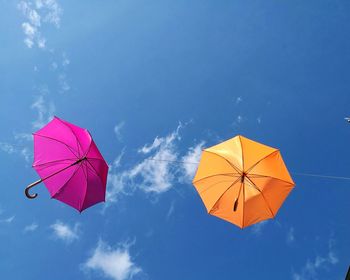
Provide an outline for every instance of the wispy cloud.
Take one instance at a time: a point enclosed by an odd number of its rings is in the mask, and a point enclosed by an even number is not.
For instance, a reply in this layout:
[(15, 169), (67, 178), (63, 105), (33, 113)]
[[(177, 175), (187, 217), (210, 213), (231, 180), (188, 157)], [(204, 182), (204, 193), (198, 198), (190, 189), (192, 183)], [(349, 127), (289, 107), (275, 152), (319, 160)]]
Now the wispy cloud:
[(0, 151), (4, 152), (11, 155), (13, 154), (18, 155), (24, 158), (26, 162), (29, 162), (31, 160), (32, 156), (31, 152), (30, 152), (29, 148), (22, 145), (18, 145), (19, 142), (16, 143), (18, 144), (13, 144), (5, 142), (0, 142)]
[(55, 111), (55, 106), (53, 102), (47, 102), (45, 99), (45, 94), (42, 94), (38, 96), (37, 97), (31, 106), (31, 108), (35, 110), (37, 113), (37, 118), (32, 122), (32, 126), (34, 129), (38, 129), (42, 127), (48, 122), (52, 119)]
[(79, 225), (77, 222), (73, 227), (58, 220), (53, 224), (49, 227), (53, 230), (54, 236), (54, 237), (63, 241), (67, 243), (70, 243), (74, 241), (79, 239)]
[(13, 222), (15, 218), (15, 216), (13, 215), (7, 218), (1, 219), (0, 220), (1, 223), (5, 223), (9, 224)]
[(153, 196), (161, 194), (170, 190), (177, 183), (189, 183), (192, 179), (195, 172), (197, 164), (200, 158), (201, 150), (204, 145), (203, 141), (188, 149), (186, 155), (181, 155), (180, 143), (181, 139), (180, 131), (184, 126), (180, 123), (175, 130), (163, 137), (158, 136), (150, 143), (144, 145), (137, 150), (141, 160), (137, 163), (126, 169), (119, 169), (124, 151), (116, 158), (115, 163), (111, 166), (108, 178), (107, 199), (107, 205), (116, 201), (121, 195), (130, 194), (138, 189)]
[(241, 96), (238, 96), (235, 100), (235, 104), (237, 104), (237, 105), (241, 103), (243, 100)]
[(190, 147), (186, 155), (182, 157), (182, 162), (183, 162), (182, 166), (184, 170), (184, 179), (189, 182), (191, 182), (194, 176), (197, 169), (198, 163), (199, 163), (203, 147), (204, 147), (205, 143), (206, 142), (202, 141), (201, 142), (193, 147)]
[(170, 218), (173, 214), (175, 210), (175, 203), (173, 200), (170, 205), (169, 209), (166, 216), (166, 220), (169, 220)]
[(120, 122), (114, 126), (114, 132), (118, 140), (118, 141), (122, 141), (122, 135), (121, 131), (125, 125), (125, 123), (126, 122), (122, 121)]
[(254, 235), (259, 236), (262, 234), (263, 230), (269, 221), (270, 220), (265, 220), (263, 221), (262, 221), (258, 223), (251, 226), (251, 231)]
[(88, 271), (92, 271), (103, 274), (103, 276), (116, 280), (123, 280), (132, 279), (136, 275), (142, 272), (142, 269), (136, 265), (131, 256), (130, 251), (130, 244), (122, 244), (115, 248), (110, 247), (110, 246), (102, 241), (99, 241), (96, 248), (93, 252), (91, 256), (85, 263), (83, 266), (84, 270)]
[(70, 63), (70, 59), (68, 58), (66, 53), (63, 53), (62, 56), (62, 67), (67, 67)]
[(292, 275), (292, 279), (295, 280), (314, 280), (319, 279), (318, 275), (323, 271), (333, 265), (338, 264), (339, 260), (335, 251), (334, 246), (335, 241), (331, 238), (328, 243), (328, 251), (324, 256), (318, 255), (312, 260), (308, 259), (303, 267), (300, 272), (293, 272)]
[(28, 225), (24, 227), (23, 231), (26, 233), (28, 232), (32, 232), (36, 231), (39, 225), (37, 223), (33, 222), (33, 223)]
[(58, 80), (60, 91), (59, 89), (60, 93), (64, 93), (70, 90), (70, 86), (68, 82), (67, 75), (64, 73), (62, 73), (58, 75)]
[(294, 242), (295, 240), (295, 232), (294, 227), (290, 227), (287, 233), (286, 240), (287, 243), (290, 244)]
[(16, 149), (12, 144), (4, 142), (0, 142), (0, 150), (8, 154), (12, 154), (16, 152)]
[(19, 2), (17, 6), (21, 12), (25, 19), (25, 20), (21, 25), (25, 36), (24, 43), (28, 48), (32, 48), (36, 46), (41, 49), (46, 49), (46, 38), (42, 35), (41, 30), (43, 24), (51, 24), (57, 28), (59, 28), (62, 13), (62, 9), (59, 5), (55, 0), (44, 0), (26, 1), (24, 0)]
[[(14, 132), (14, 139), (13, 143), (6, 142), (0, 141), (0, 151), (4, 152), (8, 154), (16, 155), (20, 156), (25, 159), (26, 162), (30, 162), (33, 156), (31, 150), (27, 145), (32, 141), (32, 137), (31, 133), (23, 132)], [(38, 129), (45, 125), (49, 121), (51, 120), (53, 116), (55, 111), (55, 107), (53, 102), (48, 102), (45, 98), (47, 94), (47, 89), (41, 89), (39, 94), (31, 105), (31, 109), (35, 110), (36, 114), (36, 119), (31, 123), (32, 129)]]
[(237, 115), (239, 116), (236, 116), (232, 124), (232, 125), (238, 127), (236, 126), (240, 126), (245, 119), (242, 115)]
[(109, 172), (107, 179), (107, 185), (108, 185), (106, 193), (106, 206), (111, 205), (109, 204), (117, 202), (120, 196), (125, 195), (131, 194), (133, 190), (131, 189), (130, 188), (130, 178), (128, 172), (129, 171), (120, 171), (122, 172), (115, 171), (115, 167), (114, 166), (110, 167)]

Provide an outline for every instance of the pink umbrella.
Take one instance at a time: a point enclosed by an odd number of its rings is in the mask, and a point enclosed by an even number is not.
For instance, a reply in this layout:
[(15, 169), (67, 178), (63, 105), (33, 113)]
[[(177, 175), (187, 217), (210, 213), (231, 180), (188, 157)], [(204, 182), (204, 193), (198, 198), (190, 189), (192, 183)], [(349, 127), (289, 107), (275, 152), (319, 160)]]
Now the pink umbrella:
[(88, 131), (56, 117), (41, 129), (34, 133), (34, 158), (33, 167), (39, 175), (41, 179), (31, 184), (25, 189), (25, 193), (28, 198), (35, 198), (37, 194), (30, 195), (29, 190), (36, 185), (43, 182), (50, 193), (51, 197), (61, 201), (67, 204), (81, 212), (85, 209), (99, 202), (105, 201), (105, 195), (108, 170), (108, 165), (102, 156)]

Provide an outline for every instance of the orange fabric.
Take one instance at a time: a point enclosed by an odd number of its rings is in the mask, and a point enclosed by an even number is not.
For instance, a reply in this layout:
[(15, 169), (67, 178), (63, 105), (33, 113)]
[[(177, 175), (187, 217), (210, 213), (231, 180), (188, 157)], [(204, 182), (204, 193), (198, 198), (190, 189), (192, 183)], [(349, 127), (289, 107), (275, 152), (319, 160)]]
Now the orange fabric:
[[(259, 143), (239, 135), (233, 138), (211, 147), (203, 150), (202, 155), (193, 183), (201, 198), (209, 214), (213, 215), (230, 222), (242, 228), (273, 217), (276, 215), (283, 202), (294, 187), (294, 183), (284, 163), (279, 150)], [(233, 208), (236, 203), (236, 209)]]

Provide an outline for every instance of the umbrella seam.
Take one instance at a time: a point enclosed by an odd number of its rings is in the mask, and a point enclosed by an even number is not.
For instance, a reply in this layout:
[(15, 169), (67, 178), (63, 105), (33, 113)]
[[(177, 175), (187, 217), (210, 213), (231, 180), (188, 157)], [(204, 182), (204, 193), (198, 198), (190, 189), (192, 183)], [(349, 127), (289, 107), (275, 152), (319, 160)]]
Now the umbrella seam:
[[(90, 137), (90, 141), (88, 149), (84, 156), (86, 156), (87, 158), (88, 153), (89, 153), (93, 142), (94, 142), (92, 137), (89, 131), (87, 129), (87, 133), (88, 133)], [(101, 155), (102, 157), (102, 154)]]
[(242, 183), (243, 187), (243, 203), (242, 218), (242, 228), (244, 228), (245, 224), (244, 214), (245, 206), (245, 184), (244, 182)]
[[(80, 141), (79, 141), (77, 136), (69, 125), (68, 125), (62, 120), (61, 119), (56, 117), (56, 119), (58, 119), (63, 125), (69, 129), (74, 136), (77, 142), (78, 149), (79, 151), (79, 145), (82, 152), (83, 153), (84, 153), (83, 149), (81, 145)], [(80, 158), (80, 154), (79, 152), (79, 156)]]
[(254, 183), (255, 182), (252, 182), (247, 176), (247, 179), (259, 193), (260, 193), (264, 200), (267, 206), (267, 207), (272, 215), (272, 217), (275, 217), (275, 215), (270, 206), (263, 193)]
[[(242, 184), (241, 182), (243, 189), (243, 200), (242, 217), (242, 226), (244, 229), (244, 214), (245, 198), (245, 189), (244, 178), (245, 174), (244, 176), (245, 169), (243, 153), (243, 144), (240, 134), (239, 137), (238, 136), (241, 146), (241, 153), (242, 163), (243, 171), (242, 178), (243, 176), (242, 180)], [(239, 200), (239, 197), (238, 198)]]
[(210, 212), (213, 208), (214, 208), (217, 203), (223, 196), (226, 192), (238, 182), (240, 178), (239, 178), (231, 184), (220, 196), (215, 202), (213, 207), (210, 209), (209, 214)]
[(88, 185), (88, 173), (87, 175), (88, 171), (86, 169), (84, 172), (84, 167), (86, 167), (86, 163), (85, 162), (85, 166), (83, 162), (82, 166), (83, 172), (85, 176), (86, 181), (86, 185), (84, 197), (82, 201), (82, 204), (81, 209), (79, 209), (81, 213), (83, 209), (84, 211), (84, 205), (87, 193)]
[(42, 166), (47, 164), (56, 163), (61, 162), (59, 161), (73, 160), (73, 161), (77, 159), (75, 158), (66, 158), (68, 159), (63, 159), (52, 161), (39, 164), (32, 165), (32, 167), (37, 167)]
[(245, 168), (244, 164), (243, 149), (243, 143), (241, 139), (241, 138), (240, 134), (238, 137), (241, 145), (241, 152), (242, 166), (242, 170), (244, 173)]
[(73, 155), (77, 158), (78, 158), (80, 157), (73, 152), (74, 150), (75, 152), (74, 148), (68, 145), (62, 141), (59, 140), (48, 136), (46, 136), (39, 134), (35, 134), (33, 135), (41, 137), (55, 141), (57, 141), (57, 142), (62, 144), (66, 146)]
[(90, 164), (93, 169), (93, 170), (97, 176), (100, 180), (103, 186), (104, 184), (102, 179), (94, 167), (88, 159), (87, 157), (86, 161)]
[(293, 186), (296, 184), (294, 182), (290, 182), (283, 180), (282, 179), (271, 176), (268, 176), (256, 174), (249, 174), (249, 177), (252, 178), (251, 175), (255, 176), (259, 176), (257, 177), (253, 177), (255, 178), (259, 178), (263, 177), (266, 178), (270, 178), (281, 181), (282, 182), (284, 182)]
[(267, 155), (254, 164), (254, 165), (247, 170), (246, 173), (248, 173), (262, 161), (273, 154), (280, 151), (278, 150), (280, 149), (276, 149), (276, 150)]
[[(221, 174), (216, 174), (207, 176), (192, 182), (192, 183), (196, 183), (209, 178), (217, 176), (222, 176), (235, 177), (233, 176), (229, 176), (229, 174), (235, 174), (233, 173), (223, 173)], [(239, 173), (238, 175), (240, 175)]]
[(205, 150), (205, 152), (207, 152), (215, 155), (223, 159), (235, 170), (239, 173), (241, 174), (243, 172), (240, 170), (228, 160), (224, 157), (223, 156), (213, 152)]
[(228, 181), (222, 180), (223, 181), (216, 182), (212, 184), (204, 190), (203, 189), (200, 193), (199, 191), (199, 194), (202, 194), (208, 190), (215, 185), (216, 185), (223, 182), (231, 182), (232, 184), (232, 180)]
[(65, 182), (63, 186), (56, 191), (55, 194), (54, 194), (50, 197), (55, 198), (57, 197), (54, 197), (58, 194), (57, 193), (62, 191), (73, 177), (75, 176), (81, 165), (80, 164), (78, 165), (77, 166), (74, 172), (70, 178)]

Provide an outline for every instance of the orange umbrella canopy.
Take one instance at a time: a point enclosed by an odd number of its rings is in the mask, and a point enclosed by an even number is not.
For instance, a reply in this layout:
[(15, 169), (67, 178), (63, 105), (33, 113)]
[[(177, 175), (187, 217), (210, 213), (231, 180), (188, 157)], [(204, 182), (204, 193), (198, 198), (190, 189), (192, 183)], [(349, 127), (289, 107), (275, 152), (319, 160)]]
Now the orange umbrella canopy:
[(193, 183), (205, 205), (209, 214), (213, 215), (230, 222), (242, 228), (259, 222), (274, 217), (277, 213), (283, 202), (294, 187), (294, 183), (284, 163), (279, 150), (259, 143), (239, 135), (233, 138), (219, 144), (203, 150), (201, 158)]

